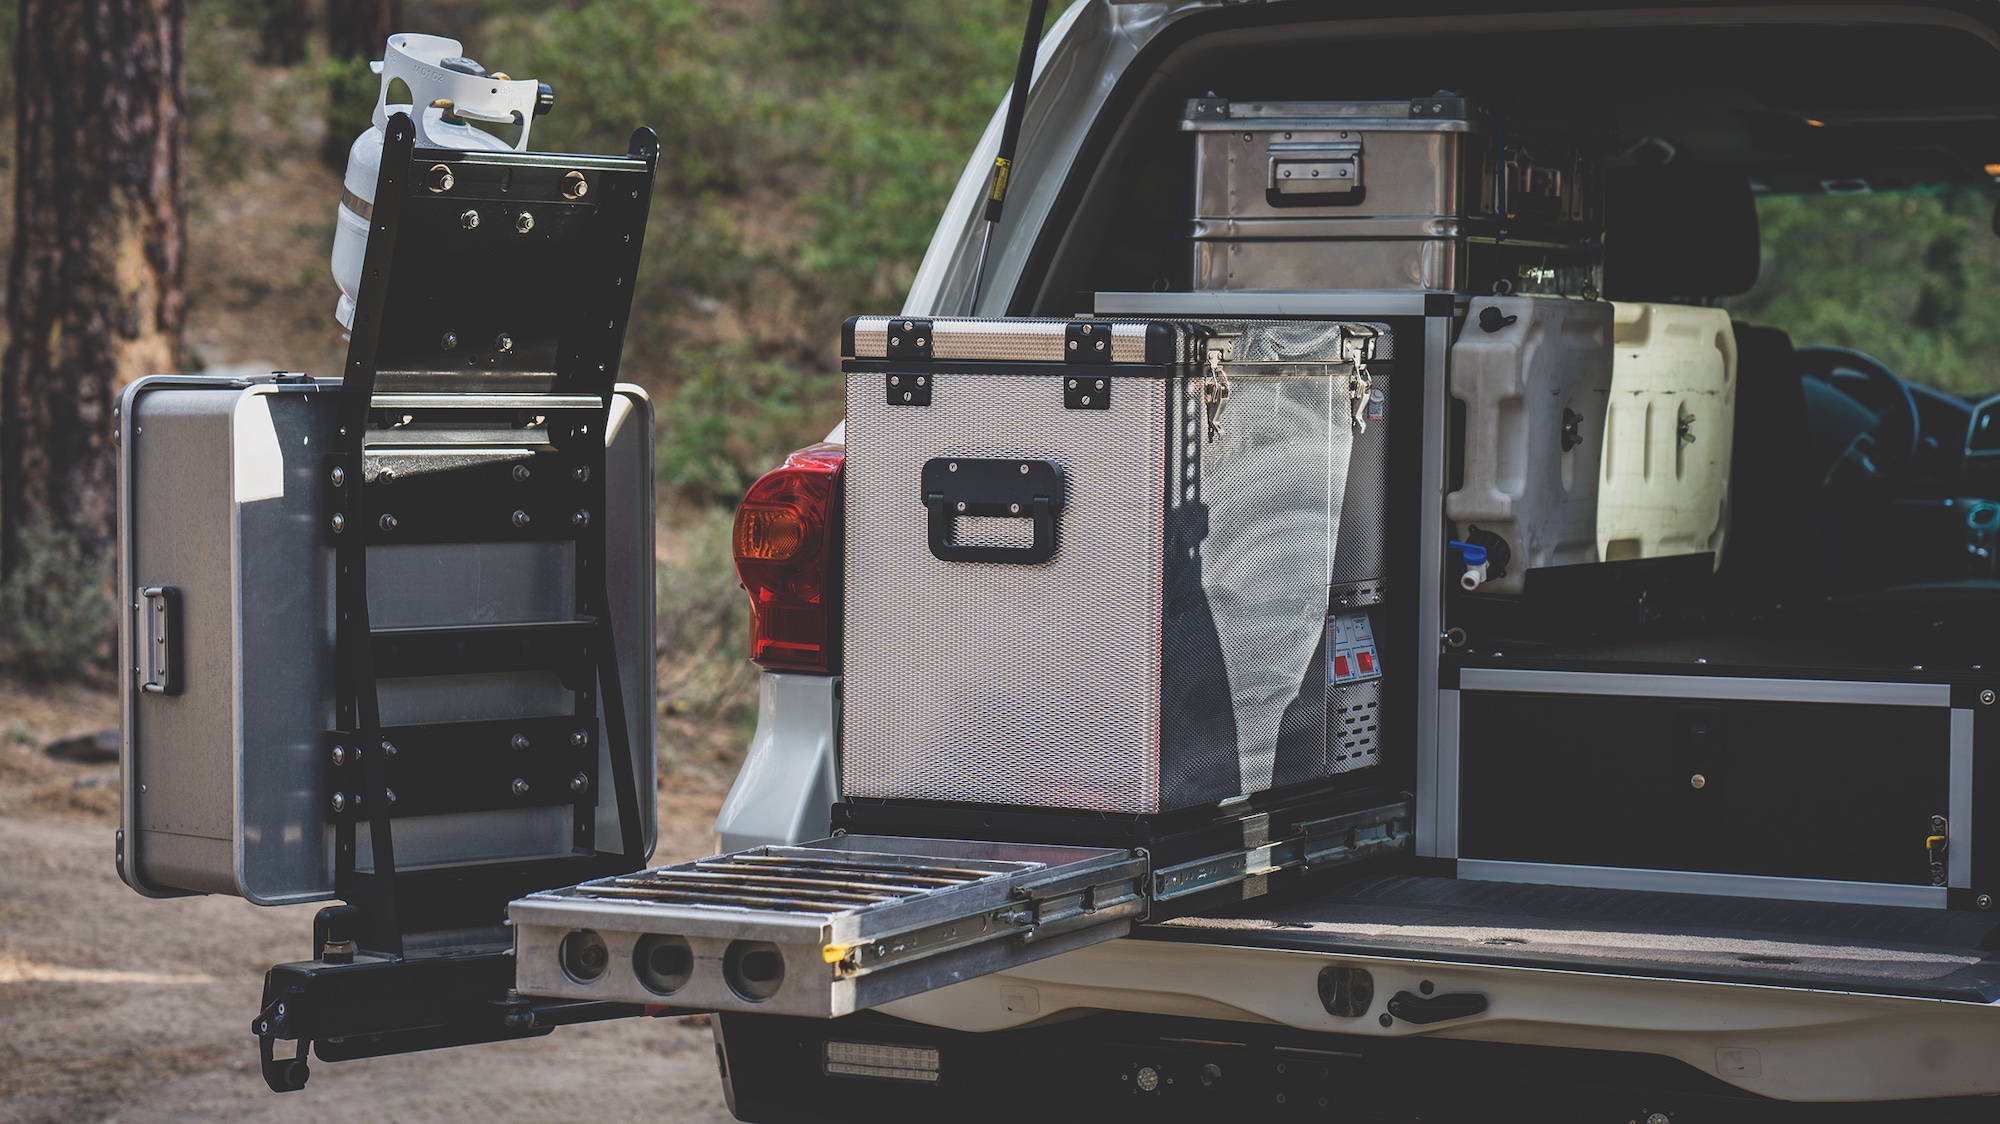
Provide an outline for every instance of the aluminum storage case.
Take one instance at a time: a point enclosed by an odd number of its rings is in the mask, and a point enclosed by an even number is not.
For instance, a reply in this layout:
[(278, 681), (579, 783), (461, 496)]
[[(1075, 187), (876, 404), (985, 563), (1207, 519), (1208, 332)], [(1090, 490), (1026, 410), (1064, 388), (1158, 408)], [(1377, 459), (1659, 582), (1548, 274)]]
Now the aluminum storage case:
[(1192, 285), (1197, 290), (1412, 290), (1578, 296), (1595, 293), (1601, 283), (1601, 184), (1586, 132), (1574, 125), (1496, 118), (1470, 99), (1442, 96), (1401, 102), (1263, 102), (1202, 99), (1188, 102), (1182, 128), (1195, 136)]
[(1378, 762), (1380, 675), (1369, 606), (1382, 595), (1383, 450), (1387, 440), (1389, 388), (1367, 365), (1391, 353), (1386, 327), (1361, 323), (1025, 321), (858, 318), (847, 325), (846, 573), (843, 786), (844, 795), (1143, 814), (1193, 807), (1366, 767)]
[[(293, 376), (262, 380), (164, 376), (132, 383), (121, 403), (121, 587), (129, 597), (120, 632), (127, 664), (120, 871), (137, 890), (230, 893), (267, 905), (329, 898), (336, 890), (328, 731), (335, 729), (335, 559), (325, 467), (336, 436), (340, 381)], [(570, 854), (579, 800), (594, 800), (596, 837), (616, 840), (621, 830), (608, 782), (580, 796), (571, 786), (579, 773), (608, 778), (613, 763), (601, 724), (573, 746), (576, 695), (589, 679), (500, 669), (502, 652), (541, 624), (559, 628), (575, 615), (575, 543), (541, 534), (512, 541), (376, 543), (367, 548), (368, 604), (377, 633), (415, 638), (426, 630), (487, 626), (488, 669), (444, 675), (450, 660), (377, 642), (382, 724), (397, 737), (435, 723), (484, 723), (520, 792), (473, 793), (487, 779), (468, 770), (402, 786), (395, 819), (397, 865), (402, 869)], [(642, 389), (619, 386), (605, 431), (607, 572), (633, 762), (642, 778), (653, 773), (653, 607), (652, 408)], [(428, 429), (421, 421), (394, 429), (396, 446), (369, 450), (371, 487), (393, 504), (397, 469), (420, 488), (425, 470), (463, 470), (456, 509), (467, 518), (517, 505), (532, 518), (567, 525), (572, 512), (554, 482), (528, 495), (552, 452), (537, 429), (513, 427), (505, 396), (453, 396), (453, 420)], [(401, 759), (414, 768), (425, 747), (411, 732)], [(645, 843), (654, 840), (653, 801), (642, 801)], [(422, 537), (415, 512), (403, 507), (403, 532)], [(357, 866), (369, 866), (369, 832), (361, 831)], [(465, 420), (484, 406), (497, 417), (487, 425)], [(538, 410), (565, 404), (543, 396)]]

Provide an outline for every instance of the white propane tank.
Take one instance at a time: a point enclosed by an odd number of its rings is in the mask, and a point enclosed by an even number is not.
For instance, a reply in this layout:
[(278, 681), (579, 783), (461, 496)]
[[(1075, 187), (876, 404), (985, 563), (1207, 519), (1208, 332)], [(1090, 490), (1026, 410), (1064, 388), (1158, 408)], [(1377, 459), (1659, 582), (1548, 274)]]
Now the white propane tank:
[[(416, 126), (416, 146), (465, 151), (526, 151), (532, 118), (547, 111), (552, 100), (545, 86), (532, 79), (513, 79), (503, 74), (488, 74), (480, 64), (462, 56), (461, 42), (445, 37), (400, 33), (388, 38), (384, 60), (370, 65), (382, 77), (371, 125), (351, 145), (338, 212), (331, 268), (340, 291), (335, 318), (351, 333), (389, 117), (398, 112), (410, 114)], [(521, 132), (514, 145), (469, 124), (473, 121), (520, 125)], [(411, 93), (412, 104), (389, 104), (390, 86), (400, 79)]]

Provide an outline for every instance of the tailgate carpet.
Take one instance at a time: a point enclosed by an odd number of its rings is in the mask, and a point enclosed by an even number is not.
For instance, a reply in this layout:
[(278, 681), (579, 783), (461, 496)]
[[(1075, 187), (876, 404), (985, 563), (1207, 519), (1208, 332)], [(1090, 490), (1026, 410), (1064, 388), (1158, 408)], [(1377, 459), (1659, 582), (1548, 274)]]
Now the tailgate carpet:
[(2000, 917), (1985, 913), (1484, 882), (1425, 876), (1375, 876), (1300, 898), (1264, 899), (1228, 911), (1145, 926), (1137, 936), (1165, 940), (1704, 980), (1985, 1002), (2000, 999), (2000, 960), (1993, 955)]

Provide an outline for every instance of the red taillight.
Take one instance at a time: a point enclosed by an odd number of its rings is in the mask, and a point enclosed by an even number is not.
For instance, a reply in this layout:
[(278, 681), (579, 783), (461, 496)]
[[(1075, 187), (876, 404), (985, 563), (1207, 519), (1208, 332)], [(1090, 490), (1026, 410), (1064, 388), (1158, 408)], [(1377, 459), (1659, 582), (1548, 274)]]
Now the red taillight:
[(838, 522), (836, 513), (845, 446), (822, 443), (795, 452), (750, 488), (736, 515), (732, 548), (737, 571), (751, 602), (750, 659), (766, 668), (827, 673), (833, 671), (835, 636), (834, 607)]

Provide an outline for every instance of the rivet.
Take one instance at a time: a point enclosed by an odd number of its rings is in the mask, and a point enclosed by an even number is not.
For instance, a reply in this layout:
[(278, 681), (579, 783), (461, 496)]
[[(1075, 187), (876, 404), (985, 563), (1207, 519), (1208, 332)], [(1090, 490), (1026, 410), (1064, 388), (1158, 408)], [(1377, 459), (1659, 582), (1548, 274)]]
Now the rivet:
[(333, 747), (331, 755), (333, 764), (337, 767), (342, 766), (346, 763), (347, 757), (347, 753), (345, 747), (337, 745)]
[(517, 232), (524, 234), (530, 232), (534, 228), (535, 222), (533, 214), (523, 211), (517, 216), (515, 224)]
[(961, 501), (956, 504), (956, 509), (961, 512), (964, 512), (967, 508), (967, 504), (963, 501)]
[(1095, 389), (1104, 389), (1105, 385), (1104, 380), (1096, 380), (1095, 385)]
[(347, 805), (346, 797), (343, 793), (335, 792), (331, 799), (331, 805), (334, 812), (338, 813), (344, 811)]
[(1987, 894), (1980, 894), (1976, 899), (1976, 904), (1978, 908), (1983, 910), (1990, 909), (1993, 904), (1993, 898)]
[(339, 488), (344, 486), (345, 478), (345, 472), (344, 467), (336, 465), (330, 470), (330, 481), (333, 487)]
[(1020, 510), (1020, 505), (1017, 503), (1010, 503), (1010, 513), (1014, 514), (1018, 514)]
[(477, 210), (468, 209), (460, 214), (460, 221), (462, 228), (469, 230), (476, 229), (480, 223), (480, 216)]
[(510, 743), (513, 749), (517, 751), (525, 751), (531, 747), (531, 741), (524, 733), (516, 733), (510, 738)]
[(519, 528), (528, 526), (531, 522), (531, 518), (529, 514), (522, 510), (516, 510), (512, 515), (512, 522), (515, 527)]
[(587, 482), (590, 477), (590, 469), (586, 466), (577, 466), (572, 473), (574, 479), (578, 482)]
[(1024, 463), (1020, 465), (1019, 470), (1021, 474), (1028, 474), (1030, 470), (1029, 464)]
[(890, 378), (890, 384), (892, 387), (900, 385), (900, 377), (892, 375)]
[(591, 516), (587, 509), (580, 509), (572, 515), (572, 524), (578, 527), (585, 527), (589, 525)]
[(578, 773), (570, 780), (570, 787), (572, 791), (580, 793), (586, 790), (588, 786), (588, 777), (584, 774)]
[(1993, 705), (1996, 700), (1996, 692), (1992, 689), (1986, 689), (1981, 691), (1979, 698), (1982, 705)]
[(959, 467), (957, 462), (948, 462), (948, 471), (953, 472), (958, 472)]
[(586, 746), (589, 742), (589, 736), (587, 732), (579, 729), (573, 732), (570, 736), (570, 744), (574, 747), (580, 748)]
[(346, 521), (343, 514), (336, 512), (331, 518), (330, 522), (332, 531), (336, 534), (344, 533)]
[(927, 385), (927, 376), (918, 376), (916, 381), (918, 386), (921, 387)]

